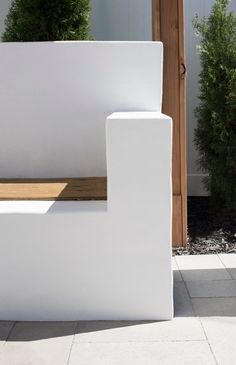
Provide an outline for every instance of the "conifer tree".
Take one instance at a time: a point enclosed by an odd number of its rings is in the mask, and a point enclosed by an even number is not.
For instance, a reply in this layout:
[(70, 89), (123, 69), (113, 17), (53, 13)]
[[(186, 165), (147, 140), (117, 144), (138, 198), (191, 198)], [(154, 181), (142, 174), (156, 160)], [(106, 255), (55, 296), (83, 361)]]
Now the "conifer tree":
[(214, 202), (218, 203), (222, 206), (235, 209), (236, 207), (236, 18), (235, 14), (228, 10), (229, 0), (216, 0), (211, 12), (209, 18), (200, 19), (196, 17), (193, 22), (197, 34), (200, 38), (199, 46), (201, 67), (199, 105), (196, 110), (197, 127), (195, 131), (195, 143), (200, 154), (199, 165), (207, 175), (204, 181), (206, 188), (210, 193)]
[(84, 40), (89, 38), (89, 19), (90, 9), (89, 0), (13, 0), (9, 13), (6, 18), (5, 25), (5, 31), (3, 35), (2, 40), (6, 42), (48, 41), (67, 40)]

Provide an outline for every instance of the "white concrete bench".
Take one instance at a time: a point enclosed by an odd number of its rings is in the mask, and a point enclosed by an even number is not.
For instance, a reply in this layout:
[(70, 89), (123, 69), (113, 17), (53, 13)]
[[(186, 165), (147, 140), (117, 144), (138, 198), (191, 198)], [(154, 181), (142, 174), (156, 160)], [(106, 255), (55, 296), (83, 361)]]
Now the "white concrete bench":
[[(0, 111), (0, 176), (2, 187), (0, 191), (0, 319), (31, 320), (154, 319), (171, 319), (173, 314), (172, 272), (171, 265), (171, 226), (172, 198), (171, 189), (172, 129), (171, 119), (161, 113), (162, 83), (162, 43), (56, 42), (54, 43), (0, 44), (0, 97), (2, 104)], [(107, 201), (13, 200), (4, 196), (4, 185), (21, 178), (32, 183), (32, 179), (100, 177), (107, 175)]]

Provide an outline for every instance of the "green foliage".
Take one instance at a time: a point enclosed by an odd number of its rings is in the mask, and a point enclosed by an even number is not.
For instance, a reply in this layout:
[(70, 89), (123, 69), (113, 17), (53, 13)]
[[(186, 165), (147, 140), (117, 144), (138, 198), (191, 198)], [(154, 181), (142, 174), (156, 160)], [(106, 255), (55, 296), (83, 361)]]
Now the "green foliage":
[(90, 7), (89, 0), (13, 0), (10, 10), (5, 22), (5, 31), (3, 35), (2, 40), (6, 42), (48, 41), (65, 40), (83, 40), (88, 39), (89, 27), (89, 21)]
[(197, 126), (195, 133), (195, 143), (200, 154), (199, 165), (208, 175), (204, 182), (214, 201), (228, 208), (236, 208), (236, 16), (228, 10), (229, 0), (216, 0), (211, 12), (209, 18), (200, 19), (196, 16), (193, 22), (196, 33), (200, 38), (199, 46), (201, 67), (199, 105), (196, 110)]

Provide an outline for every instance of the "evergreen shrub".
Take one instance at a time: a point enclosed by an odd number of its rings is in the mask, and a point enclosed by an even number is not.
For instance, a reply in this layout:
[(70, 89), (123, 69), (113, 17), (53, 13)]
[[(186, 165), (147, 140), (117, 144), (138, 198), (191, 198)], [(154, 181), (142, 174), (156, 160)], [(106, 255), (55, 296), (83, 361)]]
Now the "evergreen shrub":
[(85, 40), (89, 38), (89, 21), (90, 7), (89, 0), (13, 0), (10, 10), (6, 18), (5, 25), (5, 31), (1, 39), (6, 42), (50, 41), (65, 40)]
[(196, 16), (193, 22), (196, 33), (200, 38), (199, 47), (201, 66), (199, 104), (196, 110), (197, 127), (195, 131), (195, 143), (200, 155), (199, 164), (201, 168), (208, 176), (204, 179), (204, 183), (211, 196), (213, 201), (223, 207), (232, 208), (236, 208), (236, 15), (228, 10), (229, 0), (216, 0), (209, 17), (200, 19)]

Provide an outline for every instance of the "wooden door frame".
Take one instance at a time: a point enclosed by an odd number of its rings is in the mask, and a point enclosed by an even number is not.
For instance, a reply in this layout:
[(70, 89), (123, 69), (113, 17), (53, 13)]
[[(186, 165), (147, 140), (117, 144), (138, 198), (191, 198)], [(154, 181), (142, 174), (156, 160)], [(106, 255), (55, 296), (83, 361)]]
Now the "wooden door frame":
[(184, 246), (187, 244), (187, 198), (186, 167), (186, 104), (185, 81), (185, 60), (184, 37), (184, 17), (183, 0), (152, 0), (152, 32), (154, 41), (163, 41), (164, 47), (164, 69), (163, 112), (172, 117), (173, 121), (173, 247)]

